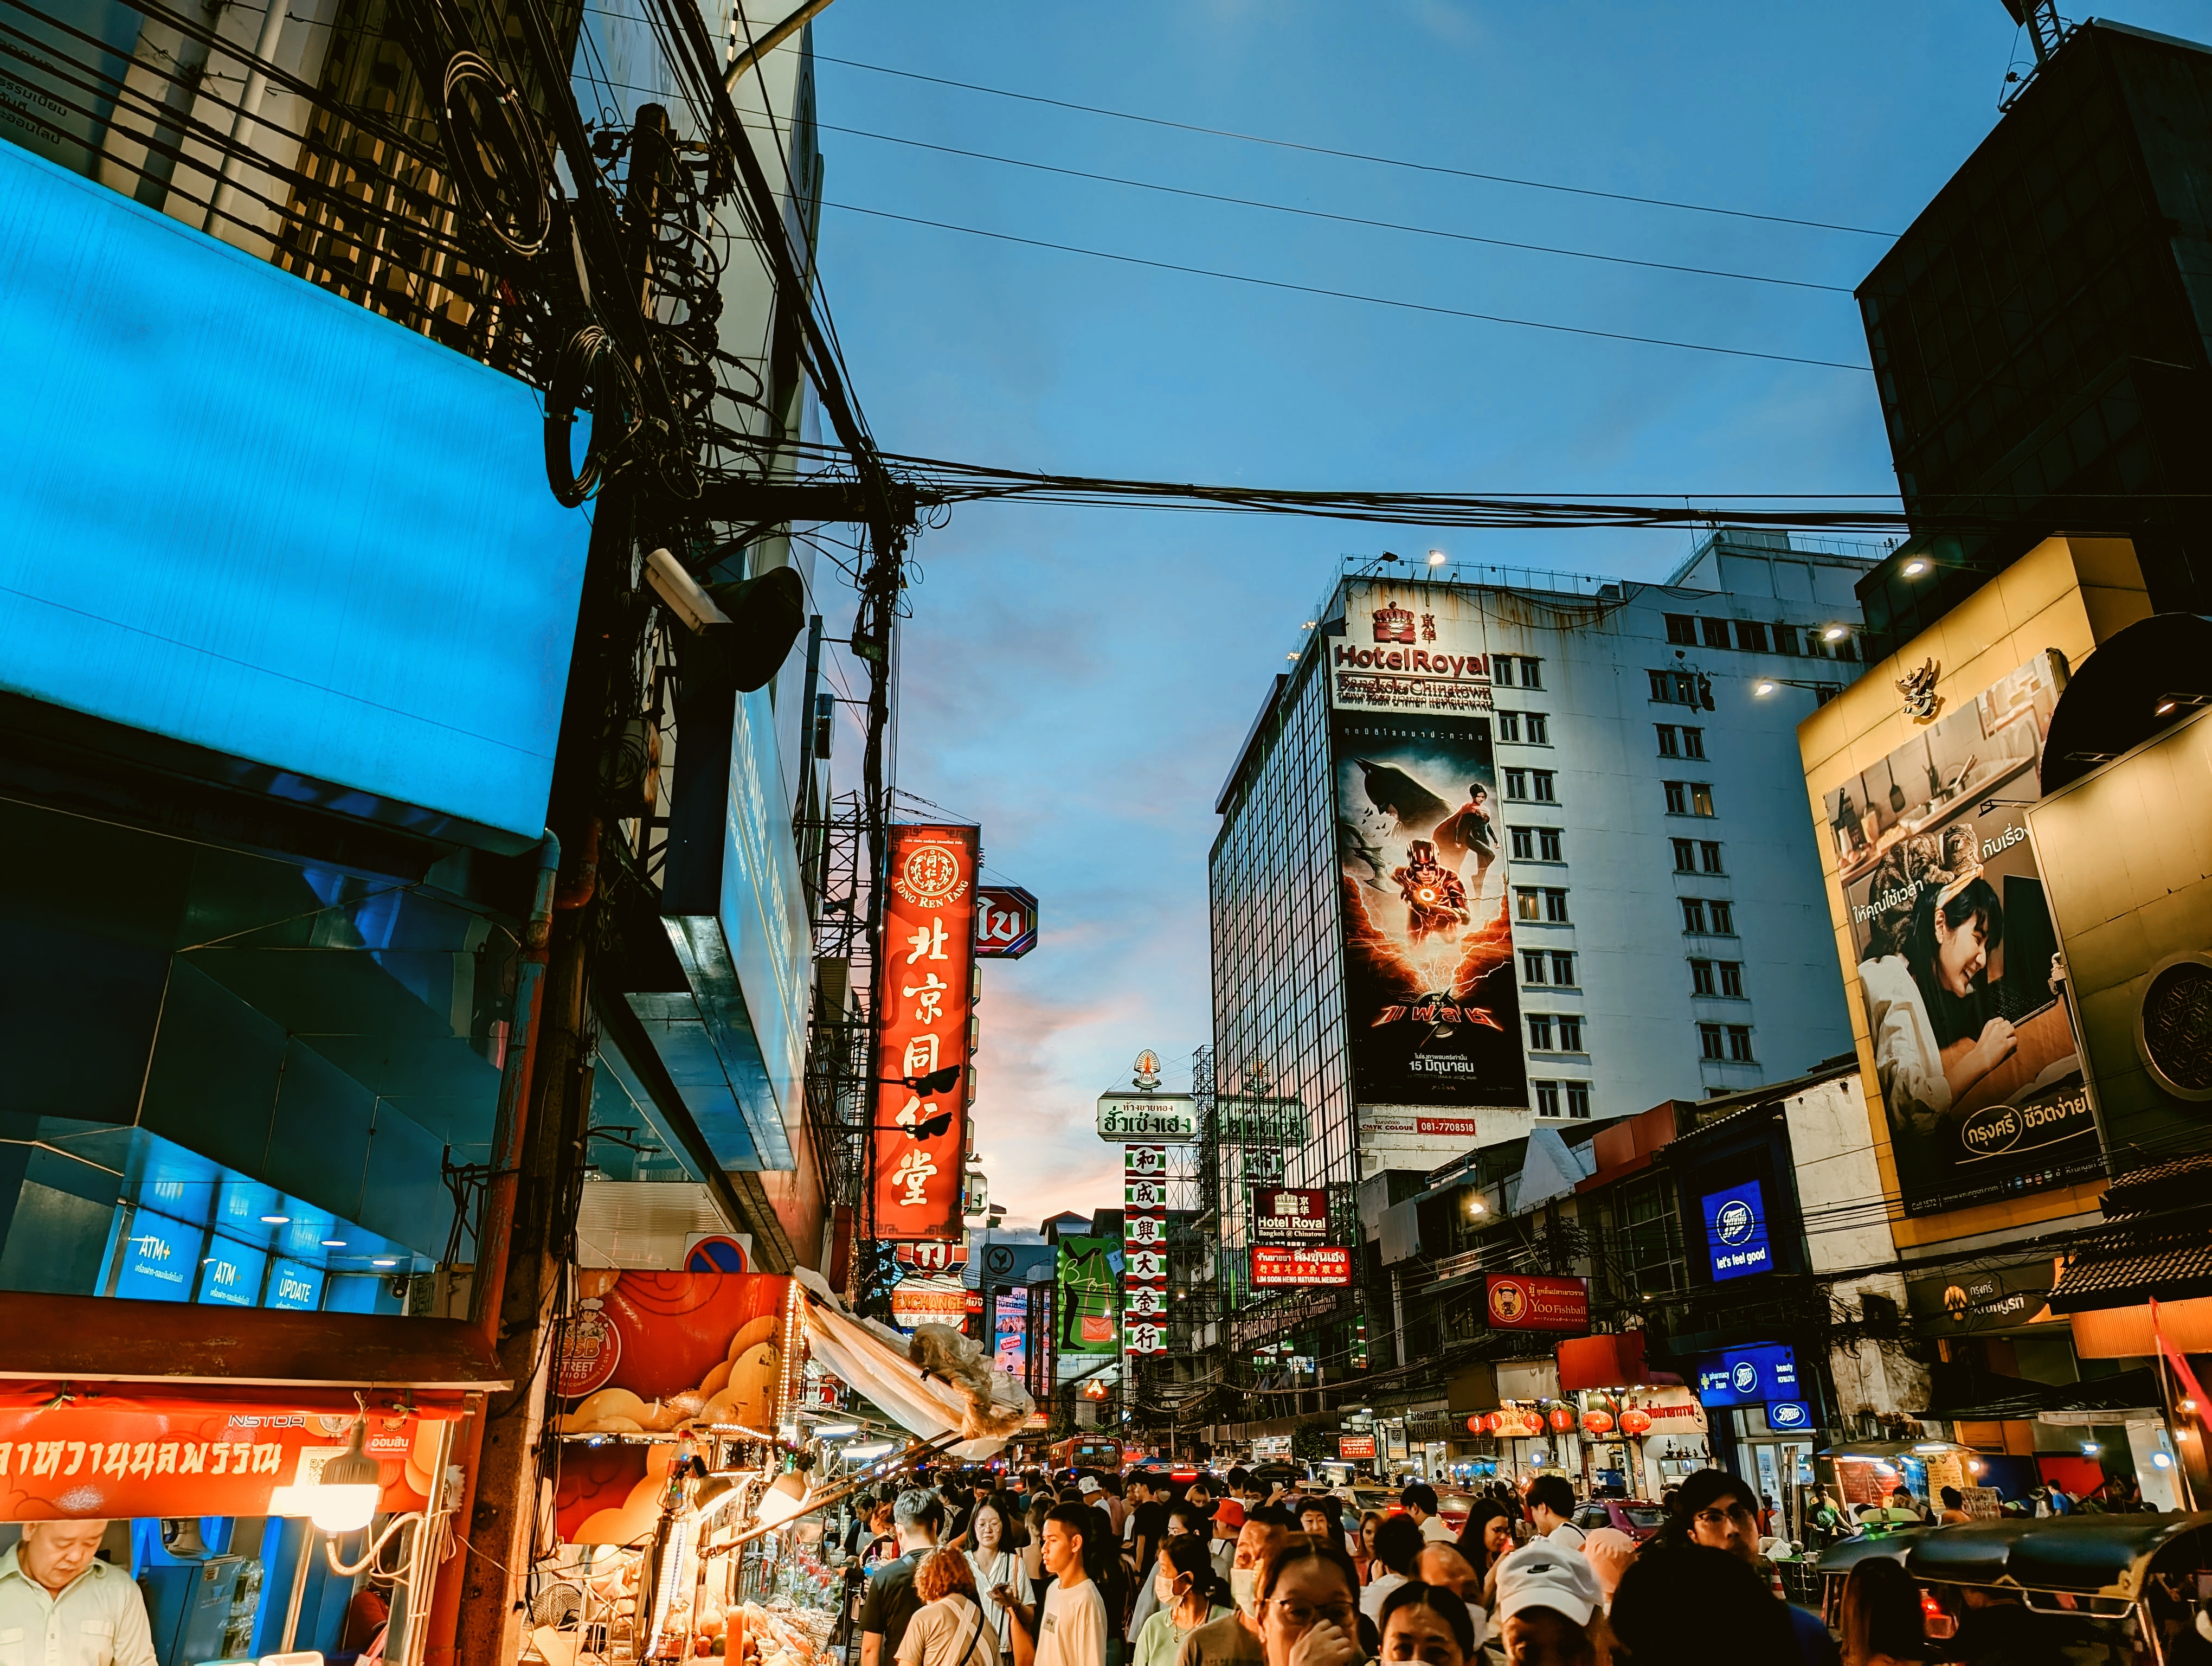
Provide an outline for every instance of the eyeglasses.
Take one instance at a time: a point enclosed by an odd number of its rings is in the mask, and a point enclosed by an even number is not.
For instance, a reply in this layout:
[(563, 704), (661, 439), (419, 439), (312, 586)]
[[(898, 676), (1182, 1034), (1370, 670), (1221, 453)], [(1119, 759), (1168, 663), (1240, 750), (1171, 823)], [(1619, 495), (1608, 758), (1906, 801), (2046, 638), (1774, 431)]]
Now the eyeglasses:
[(1738, 1503), (1724, 1509), (1710, 1508), (1698, 1512), (1693, 1519), (1699, 1524), (1718, 1531), (1729, 1525), (1749, 1526), (1756, 1523), (1756, 1513), (1747, 1505)]
[(1320, 1620), (1325, 1620), (1348, 1632), (1354, 1623), (1355, 1608), (1348, 1602), (1315, 1608), (1296, 1600), (1279, 1597), (1268, 1599), (1273, 1605), (1279, 1615), (1285, 1624), (1296, 1629), (1306, 1629)]

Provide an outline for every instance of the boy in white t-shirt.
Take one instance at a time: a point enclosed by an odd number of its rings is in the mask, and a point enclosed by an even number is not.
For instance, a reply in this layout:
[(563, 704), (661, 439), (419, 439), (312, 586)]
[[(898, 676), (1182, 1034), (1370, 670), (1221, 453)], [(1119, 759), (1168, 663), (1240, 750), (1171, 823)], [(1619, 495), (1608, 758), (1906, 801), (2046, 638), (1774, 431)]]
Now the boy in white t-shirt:
[(1054, 1578), (1043, 1601), (1036, 1645), (1034, 1666), (1106, 1666), (1108, 1627), (1104, 1602), (1097, 1584), (1089, 1578), (1085, 1564), (1085, 1536), (1094, 1531), (1096, 1513), (1086, 1506), (1062, 1505), (1049, 1512), (1042, 1529), (1040, 1556), (1044, 1571)]

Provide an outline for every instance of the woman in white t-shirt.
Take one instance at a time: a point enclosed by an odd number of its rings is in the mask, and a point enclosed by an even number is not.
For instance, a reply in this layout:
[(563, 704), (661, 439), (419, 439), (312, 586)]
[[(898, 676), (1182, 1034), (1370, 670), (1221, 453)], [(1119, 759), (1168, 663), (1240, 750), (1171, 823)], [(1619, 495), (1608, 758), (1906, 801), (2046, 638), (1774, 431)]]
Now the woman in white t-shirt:
[(915, 1576), (915, 1594), (924, 1604), (909, 1620), (895, 1656), (896, 1666), (995, 1666), (998, 1646), (983, 1614), (966, 1554), (945, 1547), (925, 1558)]
[(1024, 1589), (1020, 1555), (1007, 1545), (1006, 1503), (1003, 1494), (994, 1494), (976, 1505), (969, 1527), (974, 1547), (965, 1554), (987, 1626), (995, 1638), (999, 1656), (1012, 1658), (1011, 1617), (989, 1593), (1002, 1586)]

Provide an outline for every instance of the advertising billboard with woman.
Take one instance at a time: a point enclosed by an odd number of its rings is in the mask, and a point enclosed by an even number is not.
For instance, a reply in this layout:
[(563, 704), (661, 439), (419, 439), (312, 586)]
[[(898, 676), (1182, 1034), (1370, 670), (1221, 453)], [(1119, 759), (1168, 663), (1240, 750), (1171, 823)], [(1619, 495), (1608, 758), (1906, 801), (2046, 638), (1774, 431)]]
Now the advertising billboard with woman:
[(1824, 796), (1872, 1043), (1877, 1081), (1907, 1215), (1923, 1215), (2060, 1186), (2098, 1169), (2098, 1137), (2070, 1023), (2051, 981), (2057, 943), (2025, 824), (2024, 808), (2037, 797), (2042, 743), (2067, 671), (2061, 655), (2045, 650), (1965, 704), (1938, 709), (1907, 744)]

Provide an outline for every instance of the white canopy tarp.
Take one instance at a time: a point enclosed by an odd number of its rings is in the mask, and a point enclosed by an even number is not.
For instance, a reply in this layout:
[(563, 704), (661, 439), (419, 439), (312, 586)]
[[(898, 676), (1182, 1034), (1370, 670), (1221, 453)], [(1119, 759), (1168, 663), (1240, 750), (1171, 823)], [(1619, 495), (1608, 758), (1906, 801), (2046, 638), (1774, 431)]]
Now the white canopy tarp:
[(817, 1273), (804, 1268), (796, 1275), (807, 1294), (807, 1334), (811, 1353), (831, 1371), (910, 1433), (927, 1441), (957, 1432), (965, 1438), (948, 1450), (953, 1456), (976, 1462), (996, 1455), (1030, 1417), (1034, 1403), (1020, 1383), (1010, 1373), (993, 1369), (977, 1345), (945, 1327), (923, 1326), (920, 1332), (933, 1367), (928, 1374), (909, 1357), (910, 1340), (896, 1331), (850, 1314)]

